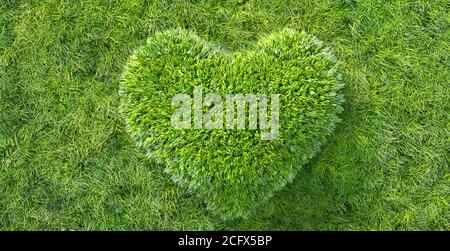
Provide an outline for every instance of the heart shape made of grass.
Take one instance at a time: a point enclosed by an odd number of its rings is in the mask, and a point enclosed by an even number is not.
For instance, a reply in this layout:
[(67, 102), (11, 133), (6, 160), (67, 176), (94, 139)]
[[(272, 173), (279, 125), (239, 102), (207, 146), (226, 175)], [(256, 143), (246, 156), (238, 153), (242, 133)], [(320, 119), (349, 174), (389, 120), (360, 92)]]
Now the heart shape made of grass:
[[(125, 70), (120, 88), (122, 111), (126, 119), (127, 130), (140, 148), (152, 159), (162, 163), (173, 181), (205, 201), (209, 209), (225, 218), (244, 217), (292, 180), (300, 168), (316, 154), (339, 120), (338, 115), (342, 110), (343, 97), (341, 90), (343, 86), (335, 59), (327, 48), (314, 37), (302, 32), (287, 29), (262, 37), (258, 42), (242, 51), (230, 52), (206, 42), (191, 32), (178, 29), (158, 33), (148, 38), (147, 43), (131, 56)], [(267, 102), (266, 119), (277, 117), (278, 134), (270, 140), (263, 140), (264, 127), (250, 127), (250, 115), (240, 129), (222, 126), (212, 128), (205, 127), (210, 107), (221, 108), (214, 113), (214, 121), (224, 124), (228, 121), (238, 123), (236, 115), (229, 115), (230, 120), (226, 119), (225, 105), (230, 94), (237, 95), (263, 94), (272, 100), (278, 99), (278, 103)], [(182, 128), (174, 126), (173, 117), (179, 107), (172, 101), (177, 94), (185, 98), (186, 122)], [(243, 114), (250, 114), (252, 105), (247, 103)], [(208, 97), (208, 93), (214, 93), (213, 103)], [(273, 104), (277, 104), (278, 113), (269, 113), (276, 108)], [(265, 116), (259, 113), (257, 123)]]

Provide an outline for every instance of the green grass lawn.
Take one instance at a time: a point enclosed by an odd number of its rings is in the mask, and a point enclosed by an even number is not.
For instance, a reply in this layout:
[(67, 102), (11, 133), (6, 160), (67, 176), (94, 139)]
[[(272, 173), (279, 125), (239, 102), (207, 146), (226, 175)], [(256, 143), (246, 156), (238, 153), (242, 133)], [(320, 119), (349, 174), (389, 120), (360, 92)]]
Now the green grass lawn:
[[(104, 1), (39, 0), (34, 1), (0, 0), (0, 229), (112, 230), (231, 229), (265, 230), (430, 229), (450, 229), (450, 4), (447, 0), (358, 1), (354, 0), (316, 1), (311, 0), (291, 1), (248, 0), (220, 1), (152, 1), (148, 0)], [(244, 48), (265, 34), (287, 27), (313, 34), (334, 49), (341, 63), (344, 77), (346, 102), (342, 122), (319, 154), (301, 171), (293, 182), (262, 206), (248, 219), (224, 221), (207, 211), (203, 202), (185, 193), (162, 172), (162, 168), (144, 157), (124, 130), (124, 121), (119, 112), (119, 81), (128, 57), (155, 32), (178, 27), (193, 31), (203, 38), (231, 50)]]

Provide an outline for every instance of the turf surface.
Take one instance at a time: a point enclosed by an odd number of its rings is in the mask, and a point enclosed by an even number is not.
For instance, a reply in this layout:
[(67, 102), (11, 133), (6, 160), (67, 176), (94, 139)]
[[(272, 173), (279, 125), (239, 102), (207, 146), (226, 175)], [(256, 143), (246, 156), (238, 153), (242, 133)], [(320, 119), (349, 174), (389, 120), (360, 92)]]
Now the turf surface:
[[(250, 229), (254, 230), (355, 229), (450, 229), (450, 10), (450, 4), (446, 0), (414, 1), (351, 1), (271, 1), (267, 0), (203, 1), (67, 1), (28, 1), (0, 0), (0, 229), (58, 229), (111, 230), (128, 229)], [(137, 150), (124, 130), (123, 119), (118, 111), (118, 84), (127, 58), (155, 32), (178, 27), (192, 30), (204, 38), (231, 50), (244, 48), (264, 34), (287, 27), (305, 31), (316, 36), (333, 48), (341, 63), (345, 81), (346, 109), (339, 127), (318, 156), (300, 172), (294, 182), (277, 194), (247, 220), (222, 221), (206, 211), (203, 202), (187, 195), (162, 173), (162, 167), (150, 162)]]

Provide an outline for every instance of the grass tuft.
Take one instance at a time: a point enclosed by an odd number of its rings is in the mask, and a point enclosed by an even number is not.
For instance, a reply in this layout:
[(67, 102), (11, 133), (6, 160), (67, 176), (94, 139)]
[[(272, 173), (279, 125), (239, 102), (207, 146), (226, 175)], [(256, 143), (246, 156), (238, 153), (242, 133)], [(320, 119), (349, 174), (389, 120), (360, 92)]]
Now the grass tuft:
[[(246, 217), (259, 205), (292, 180), (299, 169), (317, 153), (328, 135), (333, 131), (338, 120), (337, 114), (341, 112), (343, 99), (340, 91), (343, 86), (334, 57), (322, 43), (312, 36), (289, 29), (265, 36), (249, 50), (231, 53), (210, 45), (193, 34), (183, 30), (171, 30), (159, 33), (147, 40), (147, 44), (132, 55), (126, 69), (121, 87), (124, 113), (129, 132), (136, 141), (138, 146), (145, 150), (150, 158), (166, 165), (165, 170), (175, 182), (205, 201), (209, 209), (225, 218)], [(250, 95), (266, 94), (269, 129), (261, 129), (262, 101), (252, 104)], [(188, 117), (183, 130), (173, 126), (173, 117), (181, 108)], [(259, 127), (251, 128), (251, 110), (261, 113), (256, 116)], [(215, 131), (208, 128), (207, 113), (216, 114), (211, 124)], [(178, 108), (178, 102), (174, 103), (173, 98), (183, 94), (182, 107)], [(207, 101), (211, 93), (218, 95), (208, 108)], [(279, 100), (278, 111), (274, 110), (274, 93)], [(230, 99), (230, 94), (241, 95), (241, 100)], [(276, 135), (270, 140), (264, 140), (264, 134)], [(196, 106), (207, 110), (197, 114)], [(246, 114), (239, 118), (240, 106)], [(201, 93), (196, 93), (195, 88), (202, 88)], [(197, 129), (198, 119), (203, 120)], [(232, 124), (229, 128), (229, 117)], [(229, 110), (233, 113), (230, 117)]]

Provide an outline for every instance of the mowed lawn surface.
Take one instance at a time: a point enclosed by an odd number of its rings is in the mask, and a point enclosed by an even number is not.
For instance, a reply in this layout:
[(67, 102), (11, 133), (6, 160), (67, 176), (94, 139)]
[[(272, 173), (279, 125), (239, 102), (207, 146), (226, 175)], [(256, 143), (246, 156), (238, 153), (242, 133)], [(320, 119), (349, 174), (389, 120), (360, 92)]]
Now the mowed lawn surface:
[[(87, 1), (49, 0), (30, 1), (0, 0), (0, 230), (47, 230), (158, 230), (181, 229), (195, 230), (218, 229), (276, 230), (377, 229), (450, 229), (450, 4), (447, 0), (359, 1), (305, 1), (236, 0), (232, 1), (111, 1), (91, 0)], [(119, 111), (118, 87), (123, 68), (129, 56), (155, 32), (179, 27), (194, 31), (202, 37), (231, 50), (244, 48), (265, 34), (287, 27), (309, 32), (333, 48), (341, 63), (345, 82), (346, 109), (337, 130), (314, 160), (299, 172), (297, 178), (247, 219), (224, 221), (205, 210), (204, 203), (181, 190), (162, 172), (162, 168), (144, 157), (124, 131), (124, 123)]]

